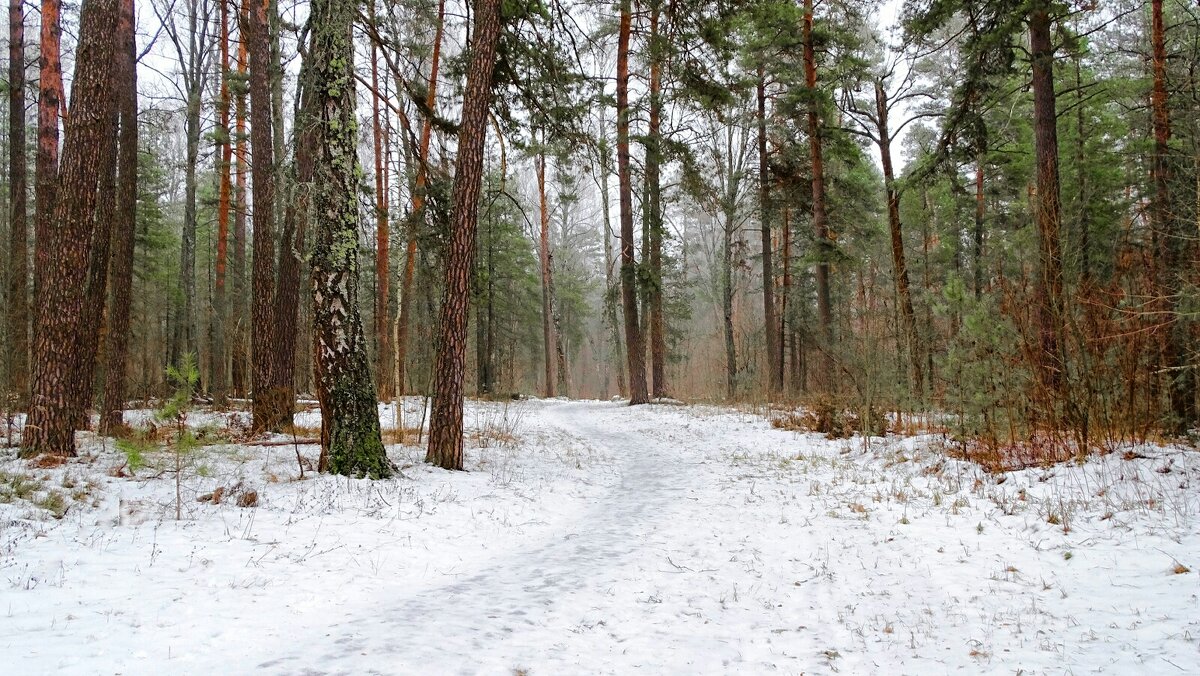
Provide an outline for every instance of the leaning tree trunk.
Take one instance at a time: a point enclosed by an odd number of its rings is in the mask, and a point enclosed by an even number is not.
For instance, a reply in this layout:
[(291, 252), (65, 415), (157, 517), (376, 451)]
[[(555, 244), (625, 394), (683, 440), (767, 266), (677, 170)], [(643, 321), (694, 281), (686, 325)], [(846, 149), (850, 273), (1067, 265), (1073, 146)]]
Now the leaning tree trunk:
[(903, 232), (900, 217), (900, 193), (895, 180), (891, 148), (892, 138), (888, 123), (889, 103), (882, 82), (876, 81), (875, 86), (878, 140), (884, 176), (895, 283), (908, 350), (909, 363), (913, 381), (914, 392), (919, 393), (923, 391), (924, 374), (920, 356), (920, 348), (903, 239)]
[(27, 283), (28, 278), (26, 157), (25, 148), (25, 91), (24, 18), (23, 0), (10, 0), (9, 7), (9, 182), (10, 215), (9, 264), (9, 301), (6, 316), (8, 324), (8, 388), (23, 403), (28, 390), (29, 310)]
[(71, 123), (63, 147), (58, 199), (53, 215), (52, 239), (47, 243), (48, 264), (45, 268), (42, 293), (37, 310), (39, 328), (34, 345), (33, 380), (30, 410), (22, 442), (22, 455), (29, 456), (45, 453), (75, 455), (71, 376), (81, 367), (80, 343), (91, 240), (102, 161), (104, 134), (111, 132), (111, 113), (114, 100), (112, 82), (117, 0), (85, 0), (81, 13), (81, 26), (72, 94)]
[(291, 411), (292, 402), (286, 400), (287, 393), (279, 390), (275, 370), (279, 360), (274, 311), (274, 234), (275, 170), (271, 91), (271, 76), (272, 64), (267, 10), (271, 0), (248, 0), (251, 4), (246, 38), (249, 61), (249, 96), (250, 100), (253, 252), (251, 330), (251, 348), (253, 403), (252, 410), (254, 430), (260, 431), (278, 431)]
[(463, 417), (464, 375), (471, 274), (476, 247), (476, 232), (489, 108), (492, 97), (493, 73), (501, 28), (501, 0), (479, 0), (475, 5), (473, 38), (463, 100), (452, 202), (450, 239), (447, 252), (445, 286), (440, 322), (438, 347), (434, 376), (434, 395), (426, 460), (446, 469), (462, 470), (463, 464)]
[(356, 96), (355, 91), (352, 25), (356, 15), (354, 5), (336, 0), (316, 0), (311, 4), (309, 54), (301, 85), (311, 88), (311, 104), (305, 106), (304, 124), (313, 126), (316, 153), (313, 164), (312, 211), (316, 235), (311, 264), (313, 287), (318, 392), (322, 414), (322, 470), (356, 477), (385, 478), (394, 474), (382, 443), (376, 401), (358, 295), (358, 184)]
[(100, 434), (111, 435), (123, 427), (123, 415), (127, 357), (129, 344), (133, 260), (134, 256), (137, 198), (138, 133), (137, 125), (136, 48), (134, 33), (134, 0), (122, 0), (118, 21), (116, 73), (115, 79), (120, 130), (117, 163), (118, 169), (110, 288), (110, 306), (106, 372), (99, 427)]
[(636, 266), (633, 227), (631, 174), (629, 141), (630, 111), (628, 96), (630, 39), (632, 18), (630, 0), (622, 0), (617, 61), (616, 103), (617, 109), (617, 150), (621, 237), (621, 285), (629, 379), (630, 405), (647, 403), (648, 397), (645, 369), (645, 350), (638, 319)]

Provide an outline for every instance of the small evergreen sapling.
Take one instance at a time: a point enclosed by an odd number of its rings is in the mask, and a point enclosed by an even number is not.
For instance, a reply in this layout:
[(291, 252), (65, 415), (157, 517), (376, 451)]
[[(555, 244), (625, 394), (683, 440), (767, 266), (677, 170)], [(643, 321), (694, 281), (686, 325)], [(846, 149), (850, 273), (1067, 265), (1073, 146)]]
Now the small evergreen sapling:
[(191, 411), (192, 399), (199, 377), (195, 354), (187, 353), (178, 366), (170, 366), (167, 370), (168, 379), (175, 387), (174, 393), (154, 415), (161, 422), (172, 424), (175, 436), (167, 443), (174, 456), (176, 499), (176, 520), (181, 520), (182, 490), (182, 476), (185, 460), (199, 445), (197, 438), (188, 426), (188, 418)]

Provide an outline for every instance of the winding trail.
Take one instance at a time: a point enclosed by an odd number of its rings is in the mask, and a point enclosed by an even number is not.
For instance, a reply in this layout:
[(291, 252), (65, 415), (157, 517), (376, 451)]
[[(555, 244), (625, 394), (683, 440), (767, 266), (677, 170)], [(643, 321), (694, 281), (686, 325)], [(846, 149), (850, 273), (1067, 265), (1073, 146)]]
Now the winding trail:
[[(461, 654), (463, 673), (491, 673), (520, 667), (521, 656), (544, 662), (549, 651), (563, 666), (588, 671), (600, 666), (574, 660), (570, 649), (554, 634), (555, 628), (570, 627), (577, 633), (603, 629), (615, 622), (640, 624), (661, 601), (645, 583), (653, 572), (676, 565), (668, 559), (673, 551), (703, 551), (702, 533), (693, 526), (704, 518), (696, 487), (706, 479), (703, 460), (682, 453), (692, 434), (668, 443), (648, 437), (645, 425), (631, 425), (623, 409), (596, 402), (562, 402), (537, 411), (540, 419), (617, 461), (615, 483), (570, 526), (536, 546), (480, 570), (405, 598), (383, 602), (377, 613), (330, 629), (331, 643), (323, 661), (333, 662), (348, 650), (376, 656), (386, 663), (394, 654), (396, 667), (401, 673), (430, 663), (446, 664), (447, 652)], [(621, 640), (619, 633), (610, 632), (599, 640)], [(689, 571), (678, 567), (674, 573), (687, 575)], [(657, 630), (672, 633), (668, 626)]]

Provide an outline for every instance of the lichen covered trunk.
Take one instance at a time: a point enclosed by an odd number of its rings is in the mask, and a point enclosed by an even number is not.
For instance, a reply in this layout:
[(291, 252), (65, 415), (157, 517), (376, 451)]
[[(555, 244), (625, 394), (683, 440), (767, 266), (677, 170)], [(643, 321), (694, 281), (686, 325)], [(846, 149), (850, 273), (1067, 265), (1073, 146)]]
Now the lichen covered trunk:
[(301, 86), (310, 87), (312, 104), (305, 107), (300, 124), (309, 125), (316, 142), (311, 189), (311, 215), (316, 234), (311, 262), (318, 392), (323, 420), (321, 470), (357, 477), (385, 478), (394, 474), (381, 439), (376, 400), (358, 297), (358, 209), (356, 194), (360, 169), (356, 158), (357, 124), (355, 115), (354, 56), (351, 28), (355, 14), (353, 5), (332, 0), (317, 0), (311, 4), (309, 62)]

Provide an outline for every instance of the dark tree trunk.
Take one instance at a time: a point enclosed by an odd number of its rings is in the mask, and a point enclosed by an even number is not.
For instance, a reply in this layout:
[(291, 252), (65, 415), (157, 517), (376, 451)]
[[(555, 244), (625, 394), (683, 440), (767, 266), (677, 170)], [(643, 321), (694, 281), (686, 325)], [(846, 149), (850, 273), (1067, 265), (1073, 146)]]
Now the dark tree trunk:
[(656, 399), (668, 396), (666, 376), (666, 331), (663, 307), (663, 277), (662, 262), (664, 233), (662, 212), (661, 165), (662, 159), (661, 120), (663, 104), (662, 95), (662, 76), (664, 44), (660, 29), (660, 2), (652, 2), (650, 20), (650, 51), (649, 104), (645, 159), (646, 196), (645, 217), (649, 240), (649, 322), (652, 394)]
[(726, 207), (722, 231), (722, 267), (721, 271), (722, 293), (722, 323), (724, 340), (726, 367), (726, 397), (731, 400), (735, 399), (737, 392), (737, 365), (733, 310), (733, 257), (732, 252), (734, 219), (736, 215)]
[(136, 50), (134, 35), (134, 0), (121, 0), (117, 34), (116, 91), (120, 130), (117, 163), (118, 169), (111, 269), (107, 361), (99, 429), (101, 434), (112, 435), (122, 428), (130, 326), (132, 279), (136, 224), (138, 145), (136, 72), (135, 66)]
[(631, 174), (629, 141), (630, 111), (628, 96), (629, 72), (629, 56), (632, 18), (630, 0), (622, 0), (617, 61), (616, 103), (617, 107), (617, 151), (621, 236), (621, 283), (631, 406), (646, 403), (648, 399), (645, 369), (645, 349), (638, 320), (637, 281), (633, 227)]
[(32, 397), (21, 453), (26, 456), (48, 453), (75, 455), (71, 377), (82, 365), (83, 356), (79, 350), (83, 320), (89, 257), (106, 133), (110, 133), (113, 100), (114, 33), (118, 11), (117, 0), (86, 0), (81, 11), (81, 27), (72, 95), (71, 122), (63, 149), (59, 193), (52, 220), (55, 225), (46, 252), (49, 258), (37, 311), (39, 328), (34, 345)]
[(896, 185), (891, 148), (891, 138), (889, 126), (889, 104), (883, 84), (877, 81), (875, 85), (878, 142), (884, 176), (892, 254), (896, 288), (908, 350), (909, 363), (915, 392), (921, 393), (924, 377), (920, 355), (920, 348), (903, 239), (903, 232), (900, 217), (900, 194)]
[(9, 302), (6, 315), (9, 340), (7, 357), (9, 379), (7, 385), (23, 404), (28, 394), (29, 340), (28, 259), (26, 153), (25, 148), (25, 92), (24, 13), (22, 0), (10, 0), (9, 5), (9, 160), (10, 235), (9, 242)]
[(537, 173), (540, 213), (539, 260), (541, 275), (543, 345), (544, 369), (544, 396), (548, 398), (556, 396), (556, 362), (554, 356), (555, 335), (552, 314), (552, 302), (549, 233), (549, 213), (545, 185), (545, 156), (544, 149), (539, 152), (537, 163)]
[[(610, 347), (612, 352), (609, 362), (611, 370), (616, 374), (618, 394), (623, 397), (627, 395), (625, 380), (625, 366), (620, 333), (620, 326), (617, 309), (618, 284), (614, 274), (615, 259), (612, 244), (614, 236), (611, 225), (611, 216), (609, 192), (609, 158), (606, 138), (602, 137), (598, 145), (598, 158), (600, 177), (600, 193), (604, 233), (605, 271), (606, 288), (605, 299), (605, 316), (608, 326)], [(606, 134), (607, 130), (602, 130), (601, 134)]]
[(394, 472), (381, 439), (376, 396), (367, 351), (367, 341), (359, 309), (358, 286), (358, 181), (356, 105), (352, 27), (356, 14), (354, 5), (336, 0), (315, 0), (311, 5), (309, 54), (301, 86), (311, 88), (311, 104), (303, 106), (302, 121), (311, 128), (299, 133), (301, 140), (310, 132), (315, 135), (312, 192), (312, 208), (316, 235), (311, 264), (313, 286), (317, 379), (322, 415), (322, 470), (356, 477), (387, 478)]
[(1169, 428), (1175, 434), (1185, 434), (1197, 418), (1195, 372), (1188, 362), (1189, 328), (1181, 315), (1188, 270), (1186, 251), (1189, 239), (1181, 218), (1172, 213), (1170, 198), (1171, 170), (1169, 160), (1171, 132), (1166, 81), (1165, 31), (1162, 0), (1152, 0), (1152, 25), (1151, 30), (1153, 85), (1151, 97), (1152, 119), (1155, 141), (1152, 169), (1155, 188), (1152, 210), (1159, 236), (1161, 261), (1159, 265), (1160, 289), (1170, 320), (1163, 346), (1162, 369), (1167, 374), (1171, 416)]
[[(77, 429), (87, 429), (89, 418), (87, 413), (94, 401), (94, 380), (98, 352), (104, 332), (104, 311), (107, 294), (113, 224), (116, 206), (117, 132), (116, 90), (114, 86), (110, 101), (108, 127), (101, 133), (100, 172), (91, 239), (82, 323), (78, 336), (77, 357), (79, 366), (73, 373), (73, 389), (72, 414)], [(117, 67), (115, 63), (112, 75), (116, 74)], [(110, 86), (117, 85), (115, 78)]]
[(216, 253), (213, 310), (214, 319), (213, 340), (210, 355), (210, 383), (209, 390), (217, 407), (224, 406), (228, 390), (227, 321), (229, 314), (227, 289), (228, 245), (232, 187), (231, 174), (233, 151), (230, 123), (231, 102), (228, 77), (230, 68), (229, 35), (229, 2), (221, 1), (220, 6), (220, 84), (218, 102), (218, 143), (219, 157), (217, 169), (219, 178), (217, 218), (217, 249)]
[(470, 294), (470, 281), (476, 247), (475, 242), (489, 109), (492, 97), (493, 72), (501, 29), (501, 0), (479, 0), (475, 3), (474, 22), (462, 109), (454, 184), (452, 194), (451, 230), (447, 253), (444, 296), (441, 311), (438, 346), (434, 376), (434, 391), (427, 461), (446, 469), (461, 470), (463, 466), (463, 408), (465, 355)]
[[(180, 254), (179, 286), (183, 304), (176, 322), (171, 352), (171, 363), (178, 365), (185, 355), (197, 356), (198, 348), (195, 305), (196, 301), (196, 276), (195, 272), (197, 227), (197, 174), (201, 129), (201, 114), (202, 78), (199, 72), (194, 71), (188, 75), (191, 80), (186, 112), (185, 127), (186, 159), (184, 168), (185, 180), (184, 214)], [(201, 64), (197, 63), (193, 66), (199, 68)]]
[(274, 226), (275, 172), (271, 86), (272, 59), (267, 11), (271, 0), (248, 0), (251, 4), (245, 39), (249, 58), (249, 96), (250, 100), (252, 199), (253, 248), (251, 345), (253, 402), (252, 411), (255, 431), (277, 431), (290, 417), (293, 402), (287, 400), (288, 393), (279, 387), (277, 371), (280, 360), (274, 309), (275, 286), (274, 271), (275, 249), (273, 235)]
[(757, 85), (759, 192), (762, 257), (764, 322), (766, 340), (767, 358), (766, 363), (769, 376), (769, 388), (772, 395), (783, 391), (783, 356), (780, 344), (780, 325), (775, 313), (773, 253), (770, 215), (770, 184), (769, 179), (766, 113), (766, 82), (764, 66), (759, 65)]
[(828, 352), (832, 338), (832, 315), (829, 276), (830, 271), (829, 260), (832, 247), (829, 238), (821, 132), (822, 125), (817, 98), (817, 78), (815, 48), (813, 36), (813, 0), (804, 0), (803, 53), (806, 85), (809, 90), (811, 99), (807, 114), (812, 176), (813, 223), (817, 261), (815, 276), (817, 297), (819, 327), (825, 344), (821, 347)]
[(1039, 372), (1040, 382), (1050, 394), (1061, 394), (1065, 385), (1065, 356), (1062, 349), (1063, 287), (1060, 241), (1061, 201), (1059, 177), (1055, 95), (1053, 77), (1054, 52), (1052, 22), (1047, 3), (1039, 1), (1031, 11), (1029, 19), (1034, 113), (1034, 138), (1037, 173), (1037, 221), (1040, 267), (1036, 293), (1040, 357)]

